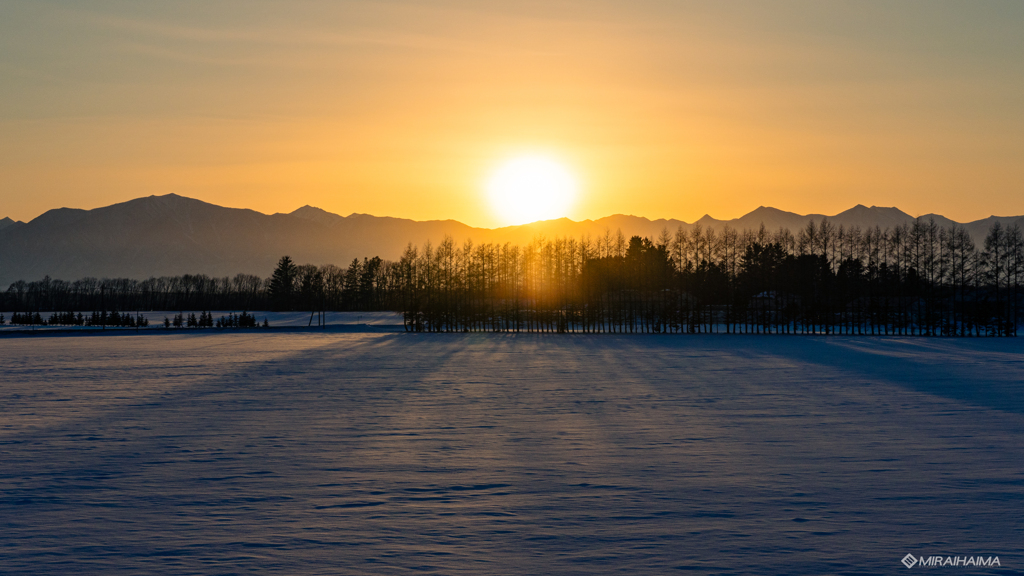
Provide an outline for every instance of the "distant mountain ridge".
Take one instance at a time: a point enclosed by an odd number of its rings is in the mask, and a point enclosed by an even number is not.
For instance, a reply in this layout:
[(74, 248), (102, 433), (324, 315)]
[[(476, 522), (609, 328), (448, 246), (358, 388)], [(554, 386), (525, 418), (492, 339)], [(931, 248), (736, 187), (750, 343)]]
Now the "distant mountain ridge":
[[(713, 228), (758, 229), (762, 224), (772, 232), (782, 227), (796, 231), (827, 216), (817, 214), (801, 215), (764, 206), (734, 220), (718, 220), (706, 215), (692, 224), (673, 219), (651, 219), (623, 214), (577, 222), (565, 218), (494, 229), (475, 228), (453, 220), (418, 221), (361, 214), (342, 216), (306, 205), (288, 214), (264, 214), (253, 210), (223, 207), (173, 194), (141, 198), (91, 210), (65, 208), (53, 209), (26, 223), (0, 219), (0, 290), (17, 280), (36, 280), (46, 276), (68, 280), (86, 277), (144, 277), (202, 273), (217, 277), (249, 272), (267, 277), (280, 257), (287, 254), (300, 263), (345, 265), (353, 259), (374, 256), (395, 260), (409, 243), (420, 245), (429, 240), (435, 244), (448, 234), (458, 241), (528, 243), (537, 237), (586, 236), (598, 237), (607, 231), (656, 238), (664, 230), (688, 229), (697, 224)], [(828, 218), (834, 225), (891, 228), (915, 218), (895, 208), (857, 206)], [(1024, 226), (1024, 216), (994, 217), (963, 224), (979, 244), (994, 221)], [(943, 227), (954, 223), (950, 219), (937, 215), (925, 215)]]
[(19, 221), (15, 221), (8, 217), (3, 217), (5, 218), (0, 219), (0, 231), (13, 226), (15, 227), (25, 224)]

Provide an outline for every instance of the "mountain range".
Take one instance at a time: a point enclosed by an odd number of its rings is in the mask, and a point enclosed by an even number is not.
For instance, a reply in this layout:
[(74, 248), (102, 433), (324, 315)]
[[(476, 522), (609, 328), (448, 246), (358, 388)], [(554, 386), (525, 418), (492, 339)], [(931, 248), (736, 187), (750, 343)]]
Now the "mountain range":
[[(564, 218), (496, 229), (474, 228), (453, 220), (418, 221), (361, 214), (342, 216), (307, 205), (288, 214), (265, 214), (251, 210), (224, 207), (168, 193), (89, 210), (65, 208), (51, 210), (26, 223), (4, 218), (0, 221), (0, 288), (18, 280), (36, 280), (46, 276), (68, 280), (86, 277), (144, 277), (198, 273), (223, 277), (245, 272), (267, 277), (280, 257), (287, 254), (299, 263), (347, 265), (352, 259), (376, 256), (396, 260), (409, 242), (420, 245), (427, 241), (436, 243), (448, 234), (458, 241), (528, 243), (536, 237), (602, 235), (607, 231), (655, 238), (664, 230), (688, 229), (697, 224), (711, 228), (757, 229), (763, 224), (771, 231), (784, 227), (796, 231), (827, 216), (817, 214), (801, 215), (763, 206), (734, 220), (719, 220), (706, 216), (693, 223), (670, 219), (652, 220), (638, 216), (615, 215), (595, 220), (574, 221)], [(828, 218), (834, 225), (889, 228), (914, 221), (913, 217), (895, 208), (857, 206)], [(994, 221), (1024, 226), (1024, 217), (992, 217), (963, 224), (980, 245)], [(945, 227), (954, 222), (940, 215), (925, 215)]]

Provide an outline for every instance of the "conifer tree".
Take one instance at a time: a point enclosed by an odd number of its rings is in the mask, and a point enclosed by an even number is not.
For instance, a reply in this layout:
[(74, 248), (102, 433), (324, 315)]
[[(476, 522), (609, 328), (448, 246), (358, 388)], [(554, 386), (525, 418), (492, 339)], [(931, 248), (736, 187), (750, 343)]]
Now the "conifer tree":
[(289, 256), (283, 256), (280, 260), (270, 280), (269, 287), (269, 294), (272, 307), (277, 310), (287, 310), (291, 308), (295, 282), (298, 271), (297, 267)]

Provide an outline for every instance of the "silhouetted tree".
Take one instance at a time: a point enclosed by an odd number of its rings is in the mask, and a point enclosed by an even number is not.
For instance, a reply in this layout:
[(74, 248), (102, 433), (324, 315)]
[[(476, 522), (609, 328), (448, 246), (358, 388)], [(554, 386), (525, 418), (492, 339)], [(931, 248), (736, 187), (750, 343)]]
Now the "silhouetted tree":
[(273, 309), (278, 310), (290, 310), (292, 307), (292, 300), (295, 282), (298, 272), (297, 266), (294, 264), (289, 256), (283, 256), (280, 260), (270, 279), (269, 288), (270, 303)]
[(402, 312), (407, 331), (495, 331), (655, 333), (733, 332), (831, 334), (906, 334), (932, 336), (1014, 336), (1021, 321), (1024, 240), (1018, 227), (993, 226), (979, 251), (963, 226), (942, 227), (928, 218), (890, 229), (834, 226), (824, 218), (796, 231), (711, 229), (699, 225), (662, 232), (656, 240), (609, 231), (596, 238), (538, 238), (526, 245), (457, 243), (449, 236), (436, 245), (408, 246), (397, 263), (375, 258), (354, 259), (347, 267), (302, 265), (283, 257), (269, 279), (241, 274), (228, 278), (188, 275), (141, 280), (85, 278), (71, 282), (48, 278), (33, 282), (17, 281), (0, 294), (0, 310), (11, 311), (9, 323), (19, 325), (143, 327), (146, 318), (117, 310), (202, 310), (200, 314), (180, 312), (164, 322), (165, 327), (239, 327), (256, 322), (247, 312), (227, 314), (215, 322), (210, 310), (309, 309), (312, 318), (329, 310), (393, 310)]

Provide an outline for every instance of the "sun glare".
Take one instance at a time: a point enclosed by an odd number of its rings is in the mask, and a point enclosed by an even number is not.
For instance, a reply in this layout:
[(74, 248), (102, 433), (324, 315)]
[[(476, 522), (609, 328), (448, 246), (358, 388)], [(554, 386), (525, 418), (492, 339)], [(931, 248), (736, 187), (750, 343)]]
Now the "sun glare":
[(493, 210), (504, 223), (512, 225), (565, 217), (575, 201), (578, 187), (575, 177), (562, 165), (544, 156), (524, 156), (508, 160), (492, 174), (487, 184), (487, 190)]

